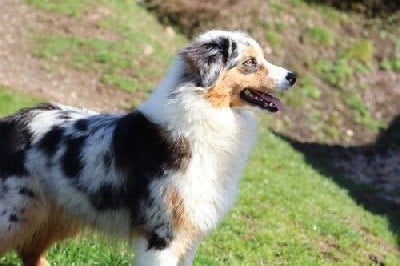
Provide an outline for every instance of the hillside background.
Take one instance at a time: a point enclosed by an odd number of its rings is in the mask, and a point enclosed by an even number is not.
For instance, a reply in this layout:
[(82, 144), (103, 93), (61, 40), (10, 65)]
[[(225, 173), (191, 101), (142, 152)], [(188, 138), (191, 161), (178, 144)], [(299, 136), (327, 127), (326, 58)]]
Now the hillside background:
[[(269, 61), (296, 71), (299, 79), (295, 89), (281, 96), (287, 109), (279, 114), (262, 118), (259, 143), (243, 181), (238, 205), (224, 224), (202, 247), (197, 260), (198, 265), (322, 264), (362, 264), (397, 265), (400, 261), (400, 208), (400, 5), (398, 1), (378, 0), (337, 1), (333, 0), (254, 0), (250, 1), (228, 0), (206, 1), (184, 0), (101, 0), (2, 0), (0, 6), (0, 114), (6, 115), (22, 107), (42, 101), (52, 101), (104, 111), (130, 110), (142, 102), (164, 75), (175, 54), (200, 32), (214, 28), (246, 30), (260, 42)], [(57, 265), (65, 265), (65, 261), (93, 265), (128, 265), (131, 255), (126, 245), (117, 243), (110, 247), (97, 234), (59, 245), (50, 252), (50, 260)], [(0, 265), (18, 265), (14, 254), (0, 260)]]

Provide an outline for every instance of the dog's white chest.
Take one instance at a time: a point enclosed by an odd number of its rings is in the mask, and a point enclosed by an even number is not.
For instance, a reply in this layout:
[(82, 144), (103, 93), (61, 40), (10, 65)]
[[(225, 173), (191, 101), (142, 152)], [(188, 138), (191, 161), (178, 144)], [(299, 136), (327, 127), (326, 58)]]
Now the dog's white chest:
[(214, 171), (210, 168), (200, 167), (197, 165), (188, 171), (193, 173), (189, 177), (185, 185), (181, 189), (183, 193), (184, 202), (187, 213), (191, 220), (200, 227), (201, 231), (207, 232), (216, 227), (221, 220), (232, 206), (236, 197), (239, 175), (227, 176), (219, 176), (218, 172)]
[(208, 138), (203, 136), (202, 141), (193, 143), (193, 155), (187, 170), (177, 183), (184, 199), (185, 209), (193, 223), (198, 225), (201, 231), (205, 233), (215, 228), (221, 221), (232, 207), (236, 198), (240, 179), (247, 162), (252, 147), (256, 136), (256, 121), (251, 118), (247, 117), (241, 122), (246, 123), (226, 131), (226, 136), (216, 139), (208, 131)]

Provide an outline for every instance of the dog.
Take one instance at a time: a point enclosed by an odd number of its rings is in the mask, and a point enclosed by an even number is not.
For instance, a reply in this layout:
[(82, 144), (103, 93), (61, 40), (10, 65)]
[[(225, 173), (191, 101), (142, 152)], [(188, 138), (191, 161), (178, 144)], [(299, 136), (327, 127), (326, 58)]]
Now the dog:
[(12, 250), (16, 251), (25, 265), (48, 265), (45, 256), (47, 251), (54, 243), (76, 235), (85, 228), (92, 228), (110, 235), (132, 240), (135, 265), (191, 265), (200, 242), (221, 222), (233, 205), (238, 191), (238, 184), (256, 138), (257, 126), (256, 113), (261, 110), (272, 113), (282, 110), (282, 104), (275, 94), (291, 87), (296, 81), (296, 74), (266, 61), (259, 44), (244, 32), (213, 30), (201, 35), (189, 46), (179, 53), (168, 74), (149, 98), (134, 111), (126, 114), (104, 114), (57, 104), (44, 104), (22, 110), (15, 114), (0, 120), (0, 256)]

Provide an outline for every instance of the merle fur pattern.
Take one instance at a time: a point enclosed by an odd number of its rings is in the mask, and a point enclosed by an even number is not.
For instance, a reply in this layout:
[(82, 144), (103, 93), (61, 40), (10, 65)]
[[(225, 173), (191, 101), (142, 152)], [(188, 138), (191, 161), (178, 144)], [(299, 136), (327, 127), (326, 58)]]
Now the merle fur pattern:
[[(61, 180), (73, 193), (81, 196), (74, 209), (66, 210), (80, 216), (87, 216), (86, 208), (93, 209), (93, 213), (109, 210), (126, 209), (130, 219), (131, 231), (140, 226), (145, 228), (148, 238), (148, 248), (161, 249), (168, 245), (173, 236), (171, 225), (171, 212), (167, 210), (163, 203), (152, 198), (151, 186), (154, 181), (165, 177), (165, 172), (177, 170), (183, 167), (191, 155), (187, 140), (173, 141), (168, 132), (150, 121), (138, 111), (121, 116), (93, 114), (74, 109), (70, 110), (62, 106), (47, 104), (25, 110), (0, 120), (0, 185), (1, 195), (6, 195), (8, 188), (5, 181), (9, 178), (35, 178), (47, 186), (43, 190), (53, 190), (52, 185)], [(102, 173), (101, 180), (96, 186), (81, 178), (88, 172), (96, 173), (95, 167)], [(0, 216), (8, 215), (9, 222), (18, 223), (20, 219), (19, 215), (8, 208), (0, 209)], [(22, 185), (17, 191), (23, 196), (32, 199), (39, 198), (36, 192)], [(48, 125), (41, 124), (41, 132), (36, 131), (40, 116), (52, 122)], [(86, 217), (95, 226), (102, 226), (96, 224), (96, 217)], [(159, 215), (149, 216), (149, 208)], [(27, 162), (27, 158), (37, 158), (32, 161)], [(86, 203), (85, 208), (80, 204)]]
[(215, 83), (223, 69), (229, 69), (237, 63), (238, 56), (237, 43), (228, 38), (221, 37), (216, 39), (212, 42), (198, 43), (188, 47), (180, 53), (185, 57), (192, 71), (189, 71), (187, 80), (195, 81), (196, 86), (204, 87), (208, 87)]

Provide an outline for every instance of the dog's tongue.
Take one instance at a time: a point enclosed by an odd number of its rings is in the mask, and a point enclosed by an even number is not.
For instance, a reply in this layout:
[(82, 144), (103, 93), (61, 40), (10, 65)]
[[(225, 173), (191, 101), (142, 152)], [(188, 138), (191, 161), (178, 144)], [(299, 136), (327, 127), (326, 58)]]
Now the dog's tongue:
[(279, 99), (272, 96), (272, 95), (265, 93), (263, 93), (258, 91), (254, 91), (252, 92), (258, 96), (258, 97), (262, 98), (265, 106), (266, 107), (271, 103), (275, 106), (271, 106), (274, 107), (278, 110), (275, 111), (279, 111), (283, 110), (283, 106)]
[(274, 104), (277, 110), (280, 111), (283, 109), (283, 106), (281, 102), (278, 98), (276, 98), (269, 94), (264, 94), (262, 95), (263, 99), (267, 102), (270, 102)]

